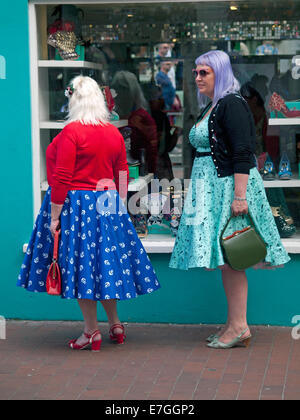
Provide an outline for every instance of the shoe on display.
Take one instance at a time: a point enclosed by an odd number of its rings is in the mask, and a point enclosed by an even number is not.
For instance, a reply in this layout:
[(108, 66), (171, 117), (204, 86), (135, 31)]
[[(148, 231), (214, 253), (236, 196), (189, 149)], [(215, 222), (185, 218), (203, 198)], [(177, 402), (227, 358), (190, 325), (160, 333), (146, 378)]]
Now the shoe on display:
[(288, 238), (292, 236), (296, 233), (296, 227), (292, 224), (288, 224), (284, 218), (280, 213), (280, 207), (271, 207), (272, 213), (275, 220), (275, 222), (281, 238)]
[(125, 145), (126, 150), (127, 162), (129, 166), (136, 166), (140, 164), (139, 160), (134, 159), (131, 155), (131, 133), (132, 131), (130, 127), (126, 126), (119, 129), (120, 132), (124, 139)]
[(294, 225), (294, 221), (292, 217), (290, 215), (286, 215), (281, 205), (279, 208), (279, 213), (284, 219), (288, 225)]
[(147, 216), (144, 214), (139, 214), (141, 213), (133, 215), (130, 214), (131, 219), (135, 229), (139, 238), (143, 238), (147, 236), (148, 234), (147, 220)]
[(292, 174), (290, 162), (286, 153), (285, 151), (282, 155), (279, 166), (279, 171), (278, 173), (279, 179), (284, 180), (289, 180), (292, 178)]
[(275, 178), (275, 171), (274, 164), (270, 156), (268, 155), (265, 161), (264, 166), (262, 171), (262, 175), (264, 180), (274, 180)]

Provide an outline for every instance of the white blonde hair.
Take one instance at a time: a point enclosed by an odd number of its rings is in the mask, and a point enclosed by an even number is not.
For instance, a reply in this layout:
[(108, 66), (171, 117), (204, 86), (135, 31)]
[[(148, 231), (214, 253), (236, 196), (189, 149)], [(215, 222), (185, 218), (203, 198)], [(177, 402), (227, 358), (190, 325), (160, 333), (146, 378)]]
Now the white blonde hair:
[(73, 92), (69, 100), (69, 109), (67, 123), (78, 121), (83, 124), (104, 125), (108, 123), (110, 119), (110, 115), (105, 102), (104, 96), (96, 81), (89, 77), (80, 75), (75, 77), (71, 82), (71, 88)]

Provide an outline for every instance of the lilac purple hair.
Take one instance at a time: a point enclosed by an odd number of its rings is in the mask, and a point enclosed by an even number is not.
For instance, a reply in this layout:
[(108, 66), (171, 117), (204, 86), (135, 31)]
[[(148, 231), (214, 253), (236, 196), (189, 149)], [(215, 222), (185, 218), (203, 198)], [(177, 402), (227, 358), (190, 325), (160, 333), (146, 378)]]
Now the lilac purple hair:
[[(213, 50), (199, 56), (195, 61), (196, 65), (205, 65), (210, 67), (213, 69), (215, 76), (215, 82), (213, 104), (214, 106), (218, 101), (220, 99), (228, 94), (237, 92), (240, 88), (240, 84), (234, 76), (229, 56), (225, 52), (218, 50)], [(207, 97), (198, 91), (198, 96), (199, 106), (202, 107), (207, 104)]]

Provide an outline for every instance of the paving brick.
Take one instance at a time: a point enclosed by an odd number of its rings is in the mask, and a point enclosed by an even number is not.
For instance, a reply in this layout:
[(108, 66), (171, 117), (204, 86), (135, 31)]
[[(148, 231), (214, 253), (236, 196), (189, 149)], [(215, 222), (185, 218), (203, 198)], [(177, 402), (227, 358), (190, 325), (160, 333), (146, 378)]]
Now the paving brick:
[(201, 325), (132, 324), (126, 325), (127, 340), (124, 346), (113, 345), (109, 340), (107, 324), (100, 324), (103, 340), (100, 353), (93, 353), (89, 351), (71, 351), (67, 345), (69, 340), (81, 334), (83, 327), (82, 322), (59, 322), (7, 321), (7, 340), (0, 340), (0, 400), (123, 400), (135, 399), (140, 400), (263, 400), (300, 399), (300, 340), (292, 340), (291, 328), (251, 326), (253, 338), (250, 347), (225, 350), (208, 349), (204, 338), (217, 330), (217, 326)]

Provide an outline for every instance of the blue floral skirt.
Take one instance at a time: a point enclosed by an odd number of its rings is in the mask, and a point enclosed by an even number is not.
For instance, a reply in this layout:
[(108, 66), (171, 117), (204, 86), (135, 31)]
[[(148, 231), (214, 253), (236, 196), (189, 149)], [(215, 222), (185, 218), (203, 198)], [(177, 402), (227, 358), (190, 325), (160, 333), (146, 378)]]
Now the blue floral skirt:
[[(140, 240), (137, 235), (126, 209), (117, 191), (99, 191), (73, 190), (68, 192), (61, 214), (61, 231), (58, 262), (61, 270), (62, 280), (62, 298), (71, 299), (89, 299), (94, 300), (117, 299), (123, 300), (134, 298), (139, 295), (148, 294), (161, 288), (149, 258)], [(32, 233), (18, 279), (17, 285), (33, 292), (46, 292), (46, 278), (52, 260), (53, 246), (53, 239), (49, 229), (51, 221), (51, 188), (46, 193)]]

